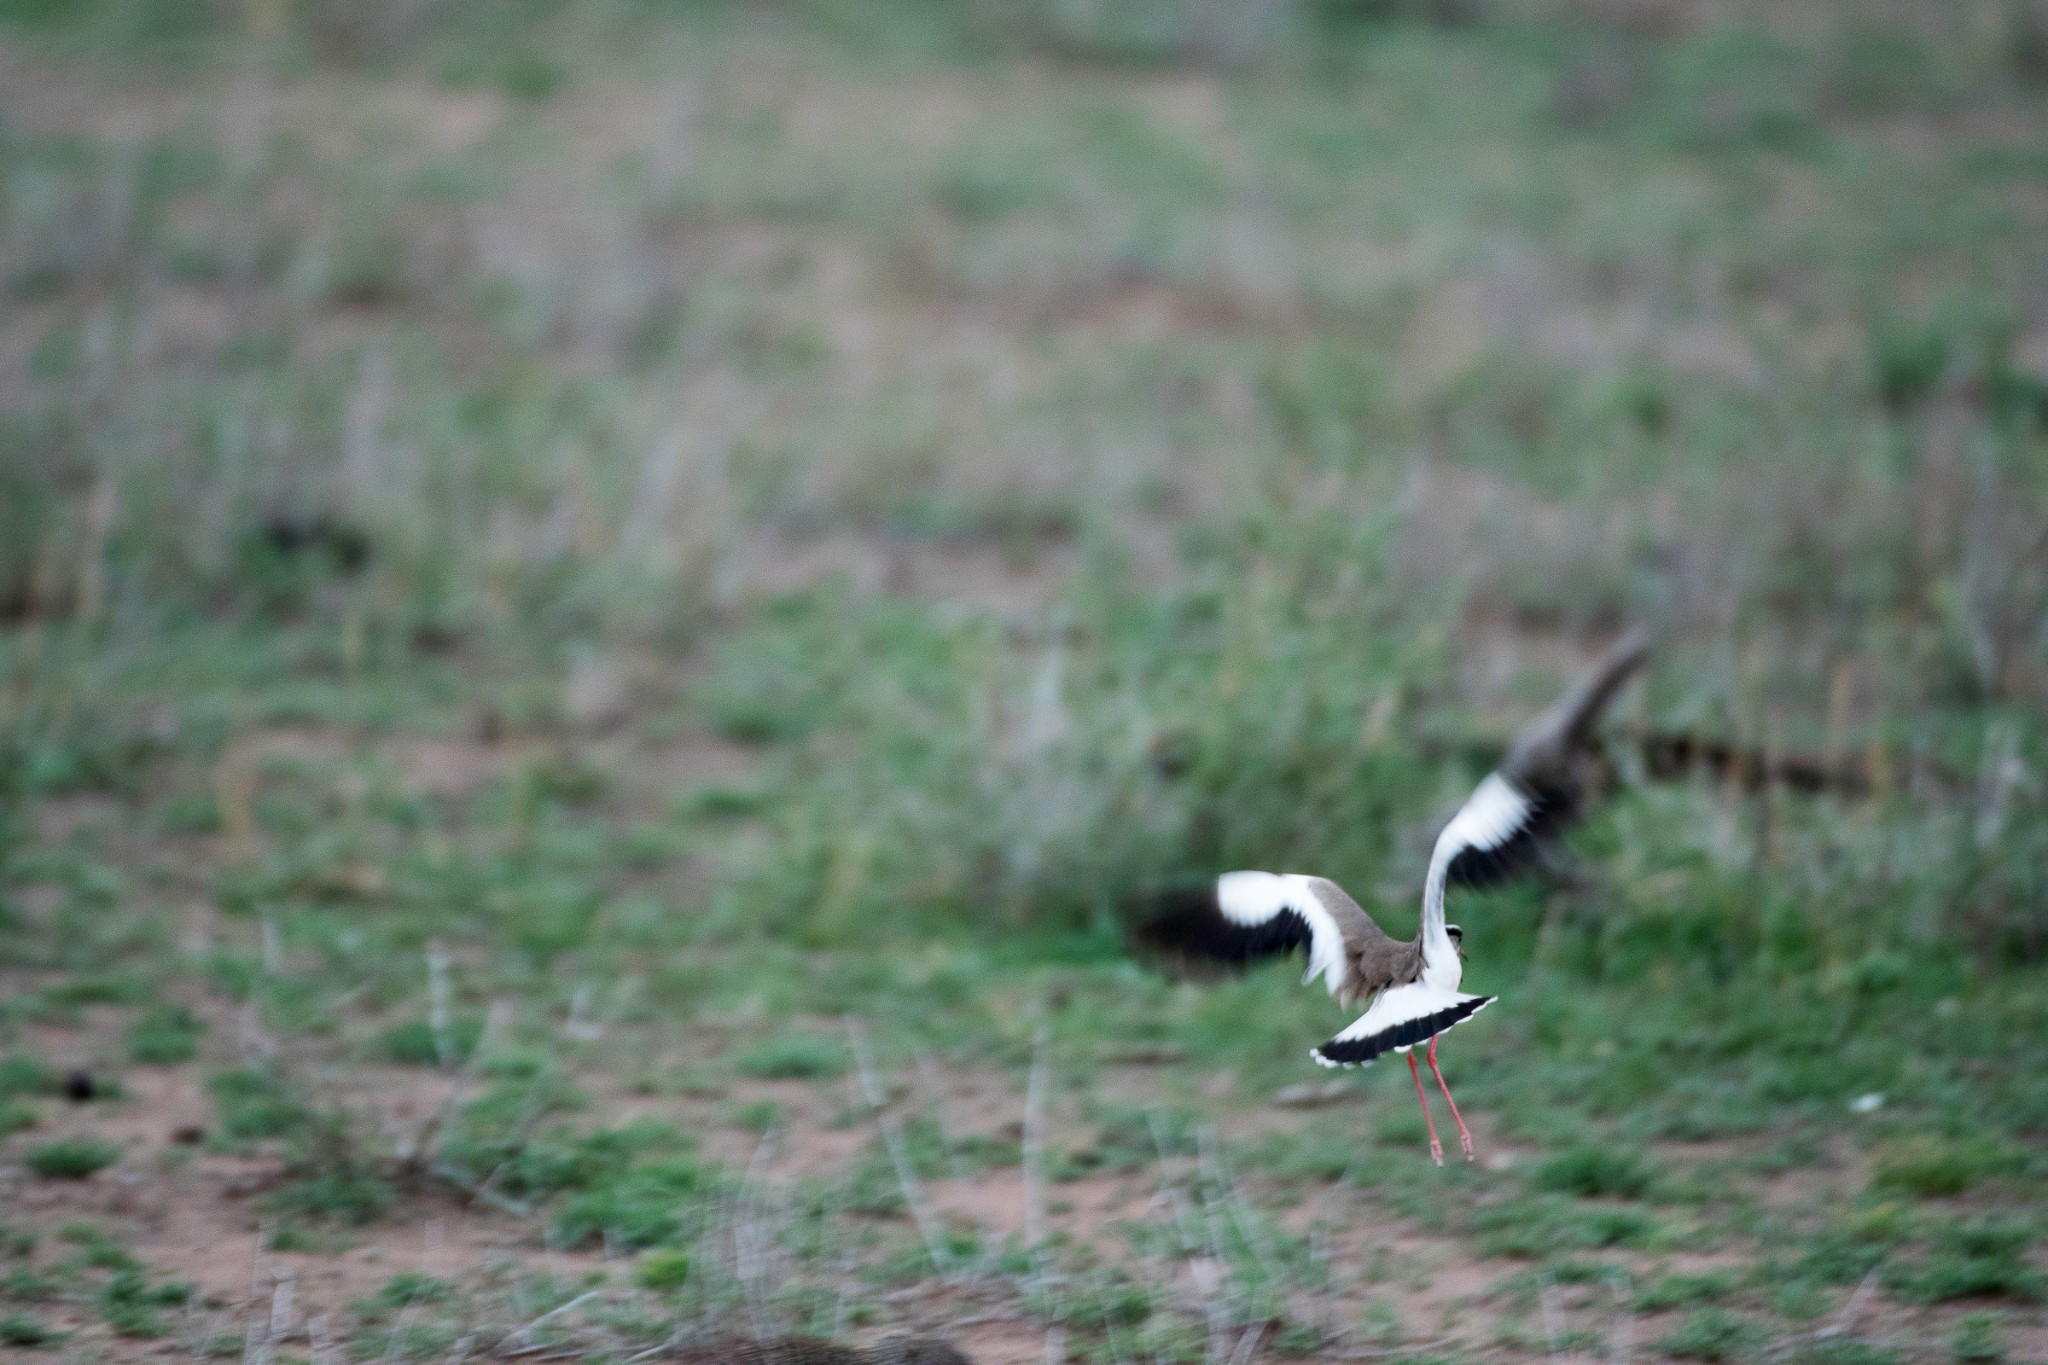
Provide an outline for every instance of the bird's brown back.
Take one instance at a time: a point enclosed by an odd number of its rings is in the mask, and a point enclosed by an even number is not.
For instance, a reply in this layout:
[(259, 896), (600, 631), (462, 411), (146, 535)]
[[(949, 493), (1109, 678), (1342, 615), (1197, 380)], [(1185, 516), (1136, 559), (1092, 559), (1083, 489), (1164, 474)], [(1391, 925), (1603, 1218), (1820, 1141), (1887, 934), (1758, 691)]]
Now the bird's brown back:
[(967, 1358), (950, 1344), (936, 1339), (893, 1339), (871, 1347), (853, 1348), (813, 1338), (791, 1337), (758, 1341), (731, 1340), (686, 1349), (673, 1358), (689, 1365), (971, 1365)]
[(1384, 937), (1364, 945), (1343, 1002), (1347, 1007), (1386, 988), (1410, 984), (1420, 979), (1423, 963), (1422, 945), (1419, 938), (1405, 941)]
[(1419, 979), (1422, 965), (1421, 940), (1400, 941), (1389, 937), (1342, 888), (1326, 878), (1310, 877), (1307, 882), (1338, 924), (1349, 963), (1345, 984), (1338, 997), (1347, 1008), (1387, 987), (1406, 984)]

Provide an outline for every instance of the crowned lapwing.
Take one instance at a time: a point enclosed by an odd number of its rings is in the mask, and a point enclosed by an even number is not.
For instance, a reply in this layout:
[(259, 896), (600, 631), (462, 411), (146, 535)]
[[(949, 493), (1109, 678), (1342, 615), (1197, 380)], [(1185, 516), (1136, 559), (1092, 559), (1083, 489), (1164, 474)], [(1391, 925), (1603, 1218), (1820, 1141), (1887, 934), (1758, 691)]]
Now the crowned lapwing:
[(1315, 1062), (1328, 1067), (1365, 1066), (1387, 1052), (1406, 1052), (1429, 1133), (1432, 1159), (1442, 1165), (1443, 1154), (1412, 1048), (1428, 1042), (1427, 1061), (1458, 1125), (1463, 1153), (1471, 1160), (1473, 1142), (1437, 1065), (1437, 1037), (1492, 1003), (1494, 997), (1462, 993), (1462, 930), (1445, 921), (1444, 898), (1449, 869), (1465, 856), (1500, 857), (1524, 831), (1535, 807), (1496, 773), (1484, 781), (1437, 838), (1426, 877), (1421, 927), (1415, 940), (1397, 941), (1380, 928), (1343, 889), (1324, 877), (1254, 871), (1229, 872), (1217, 878), (1203, 912), (1183, 901), (1178, 911), (1147, 926), (1155, 941), (1193, 947), (1210, 955), (1239, 961), (1308, 946), (1309, 962), (1303, 985), (1322, 975), (1329, 993), (1348, 1008), (1370, 997), (1371, 1006), (1349, 1027), (1310, 1053)]
[(1347, 1007), (1372, 996), (1370, 1007), (1351, 1026), (1311, 1053), (1317, 1063), (1331, 1067), (1365, 1065), (1388, 1051), (1407, 1053), (1428, 1129), (1432, 1157), (1441, 1165), (1442, 1151), (1412, 1048), (1427, 1041), (1429, 1065), (1457, 1123), (1465, 1156), (1473, 1158), (1470, 1135), (1436, 1063), (1437, 1037), (1491, 1003), (1494, 997), (1462, 993), (1462, 930), (1444, 920), (1446, 885), (1490, 881), (1526, 865), (1547, 836), (1580, 810), (1599, 761), (1591, 743), (1591, 728), (1615, 693), (1647, 655), (1648, 637), (1637, 630), (1616, 643), (1578, 685), (1518, 734), (1501, 766), (1485, 778), (1436, 839), (1425, 881), (1421, 927), (1415, 940), (1402, 942), (1386, 934), (1339, 886), (1325, 878), (1249, 871), (1226, 873), (1199, 894), (1169, 897), (1139, 934), (1157, 946), (1238, 963), (1307, 945), (1311, 956), (1304, 984), (1323, 974), (1329, 992)]
[(1462, 993), (1462, 931), (1444, 920), (1444, 889), (1452, 861), (1470, 852), (1494, 853), (1517, 837), (1531, 807), (1495, 776), (1481, 786), (1436, 840), (1425, 885), (1422, 921), (1417, 938), (1404, 942), (1390, 937), (1336, 883), (1322, 877), (1249, 871), (1228, 872), (1216, 880), (1206, 917), (1184, 912), (1165, 924), (1190, 929), (1196, 926), (1210, 952), (1241, 959), (1308, 946), (1310, 959), (1304, 985), (1322, 974), (1329, 993), (1347, 1007), (1370, 997), (1370, 1007), (1349, 1027), (1310, 1053), (1317, 1064), (1333, 1067), (1365, 1066), (1387, 1052), (1406, 1052), (1429, 1134), (1431, 1157), (1441, 1166), (1443, 1153), (1412, 1048), (1428, 1042), (1427, 1061), (1457, 1123), (1464, 1155), (1473, 1158), (1472, 1140), (1436, 1062), (1437, 1037), (1492, 1003), (1494, 997)]
[[(1509, 836), (1497, 848), (1468, 848), (1453, 858), (1446, 875), (1448, 885), (1492, 885), (1535, 864), (1549, 839), (1583, 812), (1606, 767), (1592, 729), (1620, 688), (1648, 657), (1648, 633), (1637, 628), (1620, 638), (1567, 693), (1516, 733), (1504, 758), (1473, 794), (1471, 803), (1485, 796), (1515, 813)], [(1217, 929), (1212, 887), (1170, 889), (1153, 902), (1150, 916), (1135, 929), (1137, 940), (1176, 953), (1234, 963), (1294, 947), (1298, 939), (1269, 944), (1264, 936)]]

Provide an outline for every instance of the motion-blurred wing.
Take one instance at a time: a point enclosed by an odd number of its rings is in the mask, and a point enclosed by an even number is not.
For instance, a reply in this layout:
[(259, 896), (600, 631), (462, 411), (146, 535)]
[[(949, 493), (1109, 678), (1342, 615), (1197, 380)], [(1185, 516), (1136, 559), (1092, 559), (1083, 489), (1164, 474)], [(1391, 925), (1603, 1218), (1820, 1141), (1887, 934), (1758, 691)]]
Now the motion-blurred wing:
[(1565, 793), (1540, 794), (1523, 788), (1497, 772), (1488, 775), (1440, 835), (1438, 843), (1448, 848), (1447, 879), (1452, 884), (1478, 886), (1493, 885), (1517, 873), (1537, 859), (1545, 842), (1570, 820), (1575, 806)]
[(1443, 835), (1458, 830), (1458, 849), (1448, 866), (1448, 881), (1464, 885), (1490, 885), (1520, 871), (1536, 859), (1545, 843), (1578, 815), (1588, 787), (1587, 769), (1596, 759), (1592, 729), (1626, 681), (1645, 664), (1652, 643), (1648, 633), (1638, 628), (1622, 636), (1559, 700), (1518, 732), (1498, 770), (1483, 782)]
[(1438, 1035), (1473, 1016), (1496, 998), (1437, 989), (1418, 983), (1384, 990), (1358, 1020), (1330, 1041), (1311, 1051), (1311, 1057), (1325, 1068), (1366, 1065), (1388, 1051), (1405, 1051)]
[(1206, 891), (1183, 893), (1163, 902), (1158, 913), (1140, 929), (1141, 937), (1162, 948), (1234, 964), (1307, 946), (1310, 958), (1304, 984), (1321, 974), (1333, 996), (1344, 987), (1349, 969), (1345, 946), (1382, 933), (1352, 900), (1326, 879), (1252, 871), (1226, 872)]

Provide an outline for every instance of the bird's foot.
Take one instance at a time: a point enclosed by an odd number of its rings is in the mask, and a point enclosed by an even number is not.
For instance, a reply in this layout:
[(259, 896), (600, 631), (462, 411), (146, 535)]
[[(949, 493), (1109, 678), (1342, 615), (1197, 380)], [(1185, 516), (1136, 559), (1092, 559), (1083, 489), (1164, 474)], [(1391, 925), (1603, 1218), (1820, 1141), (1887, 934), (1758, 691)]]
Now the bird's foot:
[(1472, 1140), (1469, 1134), (1461, 1131), (1461, 1146), (1464, 1157), (1468, 1162), (1476, 1161), (1476, 1157)]
[(1441, 1168), (1444, 1164), (1444, 1151), (1440, 1140), (1433, 1135), (1430, 1140), (1430, 1152), (1435, 1165)]

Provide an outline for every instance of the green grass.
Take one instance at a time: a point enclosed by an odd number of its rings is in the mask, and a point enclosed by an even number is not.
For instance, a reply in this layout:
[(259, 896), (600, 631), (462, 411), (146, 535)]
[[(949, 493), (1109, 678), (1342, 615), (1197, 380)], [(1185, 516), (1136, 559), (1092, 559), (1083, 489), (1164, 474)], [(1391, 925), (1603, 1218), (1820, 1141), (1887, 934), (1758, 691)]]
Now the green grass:
[(2002, 1217), (1986, 1216), (1963, 1222), (1937, 1224), (1921, 1257), (1896, 1264), (1889, 1275), (1892, 1286), (1909, 1300), (1930, 1303), (1983, 1297), (2010, 1298), (2027, 1303), (2048, 1296), (2048, 1279), (2026, 1259), (2025, 1252), (2039, 1234), (2026, 1224)]
[(2017, 1172), (2023, 1163), (2017, 1154), (1978, 1134), (1957, 1140), (1924, 1134), (1887, 1143), (1879, 1151), (1872, 1177), (1873, 1187), (1927, 1198), (1959, 1195), (1989, 1177)]
[(1716, 1308), (1701, 1308), (1689, 1314), (1674, 1331), (1656, 1342), (1658, 1348), (1680, 1359), (1719, 1361), (1749, 1357), (1763, 1344), (1763, 1334), (1755, 1324), (1732, 1312)]
[(731, 1113), (731, 1122), (741, 1129), (756, 1133), (766, 1133), (783, 1126), (786, 1121), (786, 1116), (782, 1106), (773, 1100), (759, 1100), (736, 1106)]
[(381, 1047), (387, 1059), (404, 1065), (431, 1066), (451, 1065), (466, 1059), (475, 1046), (481, 1033), (481, 1020), (471, 1018), (451, 1022), (443, 1031), (437, 1032), (427, 1020), (410, 1020), (387, 1027), (381, 1037)]
[(216, 1106), (222, 1135), (232, 1141), (284, 1137), (298, 1131), (308, 1118), (304, 1107), (289, 1095), (277, 1077), (262, 1070), (255, 1068), (215, 1073), (206, 1084)]
[(62, 1091), (62, 1078), (52, 1069), (33, 1057), (21, 1055), (12, 1055), (0, 1059), (0, 1097), (55, 1094)]
[(162, 1317), (156, 1310), (183, 1304), (192, 1294), (192, 1286), (184, 1284), (151, 1285), (141, 1272), (122, 1271), (107, 1280), (96, 1297), (96, 1306), (102, 1318), (119, 1336), (148, 1339), (165, 1335), (167, 1329)]
[(62, 1342), (64, 1334), (49, 1327), (36, 1318), (25, 1314), (11, 1314), (0, 1318), (0, 1341), (12, 1346), (35, 1349), (54, 1349)]
[(183, 1007), (172, 1006), (153, 1009), (135, 1022), (128, 1031), (127, 1041), (130, 1060), (143, 1065), (169, 1066), (184, 1063), (196, 1057), (205, 1031), (204, 1025)]
[(689, 1254), (679, 1249), (668, 1249), (648, 1252), (641, 1256), (635, 1274), (637, 1280), (643, 1287), (657, 1291), (666, 1291), (680, 1288), (688, 1281), (691, 1263)]
[(84, 1180), (119, 1161), (122, 1154), (119, 1144), (89, 1137), (54, 1140), (31, 1148), (26, 1154), (26, 1164), (37, 1176), (54, 1180)]
[(389, 1279), (378, 1291), (376, 1299), (379, 1306), (391, 1309), (401, 1309), (412, 1304), (444, 1302), (454, 1294), (456, 1287), (447, 1281), (415, 1272), (403, 1272)]
[(744, 1075), (770, 1080), (812, 1079), (839, 1075), (847, 1069), (844, 1043), (838, 1039), (806, 1032), (792, 1032), (761, 1040), (746, 1047), (735, 1056), (733, 1065)]
[(4, 1137), (36, 1126), (40, 1119), (38, 1112), (33, 1106), (13, 1099), (0, 1099), (0, 1137)]
[(1714, 1304), (1728, 1298), (1738, 1288), (1738, 1277), (1727, 1273), (1692, 1275), (1667, 1275), (1638, 1289), (1632, 1301), (1637, 1311), (1652, 1312)]
[(1535, 1173), (1535, 1181), (1541, 1188), (1584, 1197), (1611, 1196), (1637, 1198), (1648, 1192), (1655, 1181), (1655, 1172), (1640, 1153), (1603, 1147), (1580, 1147), (1559, 1153), (1545, 1160)]
[(1894, 1365), (1899, 1358), (1897, 1351), (1864, 1342), (1840, 1338), (1804, 1345), (1795, 1352), (1794, 1358), (1812, 1362), (1816, 1365)]
[(2007, 1351), (2001, 1336), (2002, 1321), (1998, 1314), (1989, 1312), (1976, 1312), (1963, 1315), (1957, 1320), (1951, 1337), (1952, 1357), (1959, 1362), (1996, 1362), (2006, 1358)]
[[(636, 1259), (529, 1346), (634, 1355), (675, 1329), (881, 1331), (938, 1261), (1088, 1360), (1226, 1360), (1254, 1324), (1266, 1349), (1527, 1355), (1562, 1302), (1566, 1351), (1599, 1351), (1617, 1313), (1677, 1313), (1657, 1351), (1731, 1360), (1824, 1322), (1867, 1277), (1892, 1304), (2033, 1304), (2048, 1098), (2045, 985), (2048, 395), (2038, 206), (2048, 178), (2041, 27), (2025, 14), (1832, 0), (1783, 14), (1445, 3), (858, 5), (249, 4), (0, 0), (0, 39), (26, 78), (0, 129), (0, 351), (16, 358), (0, 426), (0, 1164), (80, 1176), (121, 1154), (85, 1132), (195, 1081), (214, 1108), (200, 1145), (143, 1127), (121, 1177), (233, 1197), (300, 1257), (502, 1219), (522, 1230), (506, 1266), (447, 1265), (326, 1313), (347, 1354), (447, 1359), (587, 1294), (544, 1251)], [(1128, 919), (1158, 890), (1243, 865), (1324, 872), (1402, 934), (1439, 824), (1594, 643), (1638, 619), (1661, 629), (1658, 658), (1611, 728), (1619, 787), (1568, 841), (1561, 878), (1453, 895), (1473, 987), (1502, 996), (1441, 1057), (1488, 1160), (1433, 1170), (1405, 1068), (1377, 1066), (1327, 1108), (1266, 1112), (1343, 1018), (1288, 965), (1185, 980), (1128, 950)], [(0, 1320), (48, 1331), (200, 1332), (119, 1228), (7, 1255)], [(1817, 796), (1648, 780), (1623, 735), (1646, 724), (1854, 769), (1860, 792)], [(1429, 1265), (1516, 1264), (1460, 1348), (1362, 1305), (1399, 1299), (1401, 1267), (1341, 1244), (1349, 1226), (1426, 1242)], [(983, 1225), (963, 1191), (1016, 1176), (1032, 1073), (1047, 1093), (1050, 1242)], [(1997, 1354), (1930, 1315), (1879, 1346), (1829, 1338), (1790, 1352), (1843, 1365)], [(871, 1112), (844, 1018), (860, 1019), (885, 1103)], [(54, 1229), (100, 1196), (50, 1180)], [(89, 1067), (110, 1103), (68, 1107), (72, 1068)]]

